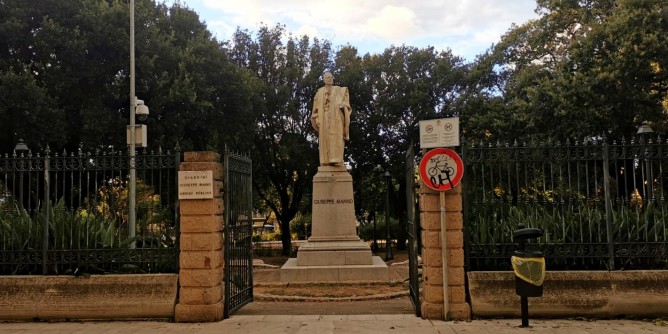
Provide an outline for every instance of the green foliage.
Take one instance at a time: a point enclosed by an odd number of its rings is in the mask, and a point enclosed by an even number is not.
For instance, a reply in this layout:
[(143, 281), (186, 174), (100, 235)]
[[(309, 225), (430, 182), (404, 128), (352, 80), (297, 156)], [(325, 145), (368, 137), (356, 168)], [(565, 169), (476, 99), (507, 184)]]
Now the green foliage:
[(126, 248), (134, 239), (125, 236), (119, 231), (115, 220), (110, 217), (102, 215), (95, 215), (81, 211), (72, 211), (65, 208), (64, 200), (60, 200), (48, 209), (44, 205), (32, 216), (24, 209), (17, 204), (12, 211), (3, 211), (0, 215), (0, 233), (4, 236), (2, 242), (3, 250), (43, 249), (43, 237), (44, 227), (48, 216), (49, 250), (68, 250), (106, 248)]
[[(31, 148), (50, 146), (74, 149), (78, 147), (98, 148), (102, 145), (125, 145), (125, 126), (128, 122), (129, 62), (129, 22), (127, 1), (84, 0), (45, 0), (38, 2), (8, 0), (0, 3), (0, 37), (7, 44), (0, 53), (0, 131), (0, 152), (9, 152), (21, 135)], [(252, 108), (249, 97), (254, 96), (243, 73), (227, 60), (221, 44), (214, 39), (196, 13), (177, 2), (171, 6), (151, 1), (135, 1), (136, 95), (150, 107), (151, 115), (147, 122), (151, 132), (150, 143), (172, 148), (178, 140), (183, 150), (214, 148), (242, 133), (247, 133), (251, 124), (237, 116)]]
[(4, 207), (0, 214), (0, 242), (3, 250), (14, 250), (37, 249), (41, 249), (41, 239), (43, 228), (37, 224), (33, 224), (32, 219), (27, 211), (21, 207), (18, 203), (4, 203)]
[(657, 0), (580, 1), (540, 0), (537, 9), (540, 17), (521, 26), (513, 26), (496, 46), (477, 59), (470, 74), (467, 92), (461, 101), (465, 110), (464, 127), (471, 137), (508, 141), (519, 137), (558, 140), (598, 137), (620, 138), (632, 136), (641, 122), (650, 121), (656, 129), (666, 127), (668, 61), (665, 55), (668, 51), (668, 28), (665, 1)]
[[(97, 251), (115, 249), (128, 249), (131, 243), (135, 242), (137, 248), (173, 248), (174, 242), (168, 227), (172, 219), (170, 211), (165, 209), (160, 210), (154, 207), (145, 210), (138, 221), (139, 232), (136, 237), (128, 238), (126, 225), (110, 208), (109, 201), (98, 201), (94, 207), (88, 210), (81, 208), (77, 210), (68, 209), (63, 198), (49, 206), (43, 205), (31, 214), (18, 203), (13, 202), (13, 198), (9, 197), (3, 200), (0, 213), (0, 251), (40, 251), (44, 249), (45, 242), (44, 237), (45, 225), (48, 229), (47, 250), (60, 251), (69, 251), (81, 254), (93, 254)], [(143, 272), (136, 264), (126, 264), (111, 268), (99, 268), (92, 264), (88, 264), (84, 257), (80, 262), (74, 260), (64, 263), (58, 263), (48, 270), (54, 273), (66, 274), (88, 272), (107, 272), (111, 270), (118, 272)], [(173, 271), (173, 261), (167, 260), (149, 264), (151, 272)], [(34, 269), (32, 264), (21, 263), (11, 268), (12, 274), (23, 273), (31, 273)], [(101, 192), (106, 192), (102, 187)]]
[[(127, 248), (130, 243), (136, 239), (129, 238), (119, 231), (117, 224), (111, 217), (103, 215), (84, 214), (82, 211), (74, 212), (66, 209), (64, 203), (63, 198), (54, 206), (52, 206), (49, 215), (49, 234), (50, 238), (53, 242), (48, 245), (52, 249), (84, 249), (107, 248)], [(41, 214), (37, 216), (40, 221), (46, 218), (46, 214)], [(38, 224), (43, 224), (43, 222), (38, 221)]]
[[(137, 180), (136, 194), (137, 224), (140, 229), (138, 240), (139, 246), (146, 244), (152, 247), (174, 245), (172, 240), (166, 228), (173, 226), (174, 217), (172, 212), (165, 208), (161, 208), (161, 199), (152, 186), (146, 184), (142, 179)], [(80, 214), (84, 216), (102, 216), (115, 221), (115, 227), (123, 231), (127, 229), (128, 195), (128, 181), (115, 177), (106, 184), (98, 188), (96, 195), (86, 199), (86, 209), (80, 209)]]
[[(385, 218), (384, 217), (380, 218), (380, 216), (376, 224), (376, 240), (384, 240), (387, 235), (386, 229)], [(372, 222), (365, 225), (361, 228), (359, 233), (360, 239), (367, 241), (373, 240), (373, 224)], [(390, 236), (392, 239), (396, 239), (402, 229), (402, 228), (398, 220), (390, 218)]]
[[(540, 238), (540, 242), (554, 244), (607, 243), (607, 228), (604, 208), (595, 206), (581, 205), (544, 206), (526, 205), (510, 206), (503, 204), (489, 206), (475, 213), (475, 218), (470, 226), (470, 234), (474, 243), (485, 244), (496, 244), (513, 243), (512, 236), (520, 223), (528, 227), (542, 228), (544, 235)], [(663, 242), (668, 241), (668, 230), (665, 226), (668, 222), (668, 206), (660, 206), (650, 205), (643, 209), (629, 208), (625, 206), (618, 206), (612, 212), (611, 229), (613, 233), (613, 242), (617, 244), (632, 243)]]
[[(111, 217), (88, 214), (78, 211), (72, 211), (65, 208), (64, 200), (61, 199), (51, 207), (42, 206), (32, 215), (19, 205), (15, 204), (13, 210), (5, 210), (0, 212), (0, 239), (0, 247), (2, 251), (31, 251), (44, 249), (44, 228), (48, 221), (48, 250), (73, 250), (71, 251), (117, 248), (127, 248), (135, 238), (129, 238), (119, 231), (116, 222)], [(20, 263), (13, 267), (13, 274), (21, 273), (29, 269), (31, 265)], [(76, 266), (76, 262), (69, 264)], [(52, 269), (57, 273), (59, 269)]]
[(260, 238), (261, 241), (281, 241), (282, 236), (281, 232), (266, 232), (261, 235)]
[(300, 213), (295, 219), (290, 222), (290, 232), (296, 236), (296, 237), (292, 239), (305, 240), (311, 235), (311, 227), (312, 218), (310, 214), (306, 215)]

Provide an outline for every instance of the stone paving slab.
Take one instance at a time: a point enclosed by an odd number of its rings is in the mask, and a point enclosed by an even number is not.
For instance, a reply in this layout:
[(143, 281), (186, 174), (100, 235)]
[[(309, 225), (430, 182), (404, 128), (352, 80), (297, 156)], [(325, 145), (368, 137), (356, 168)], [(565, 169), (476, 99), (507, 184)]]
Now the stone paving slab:
[(406, 296), (401, 298), (374, 300), (352, 301), (330, 302), (284, 302), (256, 301), (246, 305), (236, 312), (237, 315), (342, 315), (395, 314), (408, 315), (413, 314), (413, 307), (409, 298)]
[(660, 322), (624, 320), (604, 320), (588, 321), (556, 319), (552, 320), (534, 319), (530, 320), (531, 328), (519, 328), (520, 319), (500, 319), (476, 320), (468, 322), (440, 321), (425, 320), (408, 314), (392, 314), (368, 315), (234, 315), (230, 318), (217, 323), (180, 323), (149, 321), (76, 322), (45, 323), (41, 322), (0, 322), (0, 334), (35, 334), (42, 333), (49, 334), (72, 333), (82, 334), (93, 333), (109, 334), (113, 333), (136, 334), (152, 333), (157, 334), (228, 334), (241, 333), (300, 334), (304, 333), (333, 334), (372, 334), (377, 333), (406, 334), (488, 334), (523, 333), (596, 334), (600, 333), (623, 334), (668, 334), (668, 327)]

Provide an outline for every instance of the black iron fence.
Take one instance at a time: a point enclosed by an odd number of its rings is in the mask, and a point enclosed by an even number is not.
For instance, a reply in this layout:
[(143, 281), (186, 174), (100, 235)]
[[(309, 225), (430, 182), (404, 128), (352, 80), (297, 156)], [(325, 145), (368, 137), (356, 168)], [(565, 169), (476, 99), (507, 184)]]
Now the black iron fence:
[(37, 274), (144, 273), (176, 272), (178, 264), (177, 234), (178, 228), (177, 174), (181, 153), (178, 147), (173, 151), (141, 151), (136, 157), (137, 179), (137, 217), (135, 238), (128, 238), (128, 154), (111, 148), (93, 153), (75, 152), (52, 153), (48, 148), (42, 153), (33, 155), (31, 151), (0, 156), (0, 275)]
[(667, 194), (668, 142), (656, 137), (635, 139), (611, 143), (588, 141), (583, 143), (499, 144), (480, 143), (462, 146), (462, 154), (466, 169), (463, 180), (466, 254), (467, 270), (511, 270), (510, 258), (516, 246), (512, 236), (519, 223), (543, 229), (545, 233), (536, 246), (544, 252), (548, 270), (589, 270), (668, 269), (668, 211)]

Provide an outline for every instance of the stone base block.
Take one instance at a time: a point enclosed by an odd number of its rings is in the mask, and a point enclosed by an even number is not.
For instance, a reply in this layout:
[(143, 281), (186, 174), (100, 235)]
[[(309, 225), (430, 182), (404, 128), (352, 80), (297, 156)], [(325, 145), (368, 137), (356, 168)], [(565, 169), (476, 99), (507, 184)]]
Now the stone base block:
[(300, 246), (297, 256), (297, 266), (334, 266), (357, 265), (373, 265), (372, 254), (369, 246), (358, 238), (356, 241), (325, 241), (313, 242), (310, 240), (304, 245)]
[(449, 304), (449, 320), (467, 321), (471, 319), (471, 309), (468, 303), (459, 303), (455, 304)]
[(421, 313), (423, 319), (438, 320), (444, 320), (444, 307), (443, 303), (435, 304), (437, 303), (429, 303), (423, 301), (421, 304)]
[(175, 316), (174, 320), (177, 322), (215, 322), (223, 320), (224, 312), (224, 308), (222, 303), (214, 303), (216, 304), (202, 305), (191, 305), (177, 304), (175, 308)]
[[(547, 271), (544, 283), (544, 296), (535, 298), (529, 298), (529, 315), (539, 317), (583, 317), (612, 318), (621, 316), (654, 317), (664, 317), (668, 315), (668, 270), (630, 270), (628, 271)], [(512, 271), (506, 272), (481, 272), (468, 272), (469, 289), (473, 316), (480, 317), (516, 317), (520, 315), (520, 298), (515, 291), (515, 276)]]
[(283, 266), (280, 273), (282, 282), (286, 283), (291, 282), (332, 282), (355, 281), (389, 281), (389, 269), (380, 257), (372, 256), (372, 264), (366, 265), (337, 265), (315, 266), (302, 266), (297, 264), (297, 258), (290, 258)]
[(0, 276), (0, 321), (8, 320), (12, 321), (55, 320), (77, 320), (137, 318), (174, 318), (174, 305), (177, 297), (178, 283), (178, 274), (128, 274), (126, 275), (92, 275), (88, 277), (60, 276), (24, 276), (20, 275), (10, 276)]

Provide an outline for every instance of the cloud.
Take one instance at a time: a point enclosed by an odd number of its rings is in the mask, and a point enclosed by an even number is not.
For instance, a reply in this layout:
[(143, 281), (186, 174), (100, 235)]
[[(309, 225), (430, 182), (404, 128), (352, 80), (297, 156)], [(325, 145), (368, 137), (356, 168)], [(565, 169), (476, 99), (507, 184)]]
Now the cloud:
[[(219, 0), (178, 0), (195, 10), (219, 39), (228, 39), (237, 26), (254, 31), (262, 24), (268, 25), (285, 24), (289, 32), (298, 35), (306, 34), (330, 40), (335, 45), (351, 44), (363, 50), (366, 44), (380, 45), (403, 44), (420, 47), (431, 45), (435, 46), (452, 43), (452, 50), (468, 48), (483, 48), (479, 53), (494, 43), (505, 33), (512, 23), (521, 24), (537, 16), (533, 11), (536, 6), (535, 0), (412, 0), (364, 0), (315, 1), (309, 0), (245, 0), (241, 1)], [(372, 52), (380, 52), (383, 50), (368, 50)]]
[(371, 35), (395, 43), (411, 38), (411, 37), (421, 33), (421, 30), (416, 21), (416, 14), (409, 8), (389, 5), (384, 7), (373, 16), (366, 20), (364, 27), (359, 30), (367, 32)]

